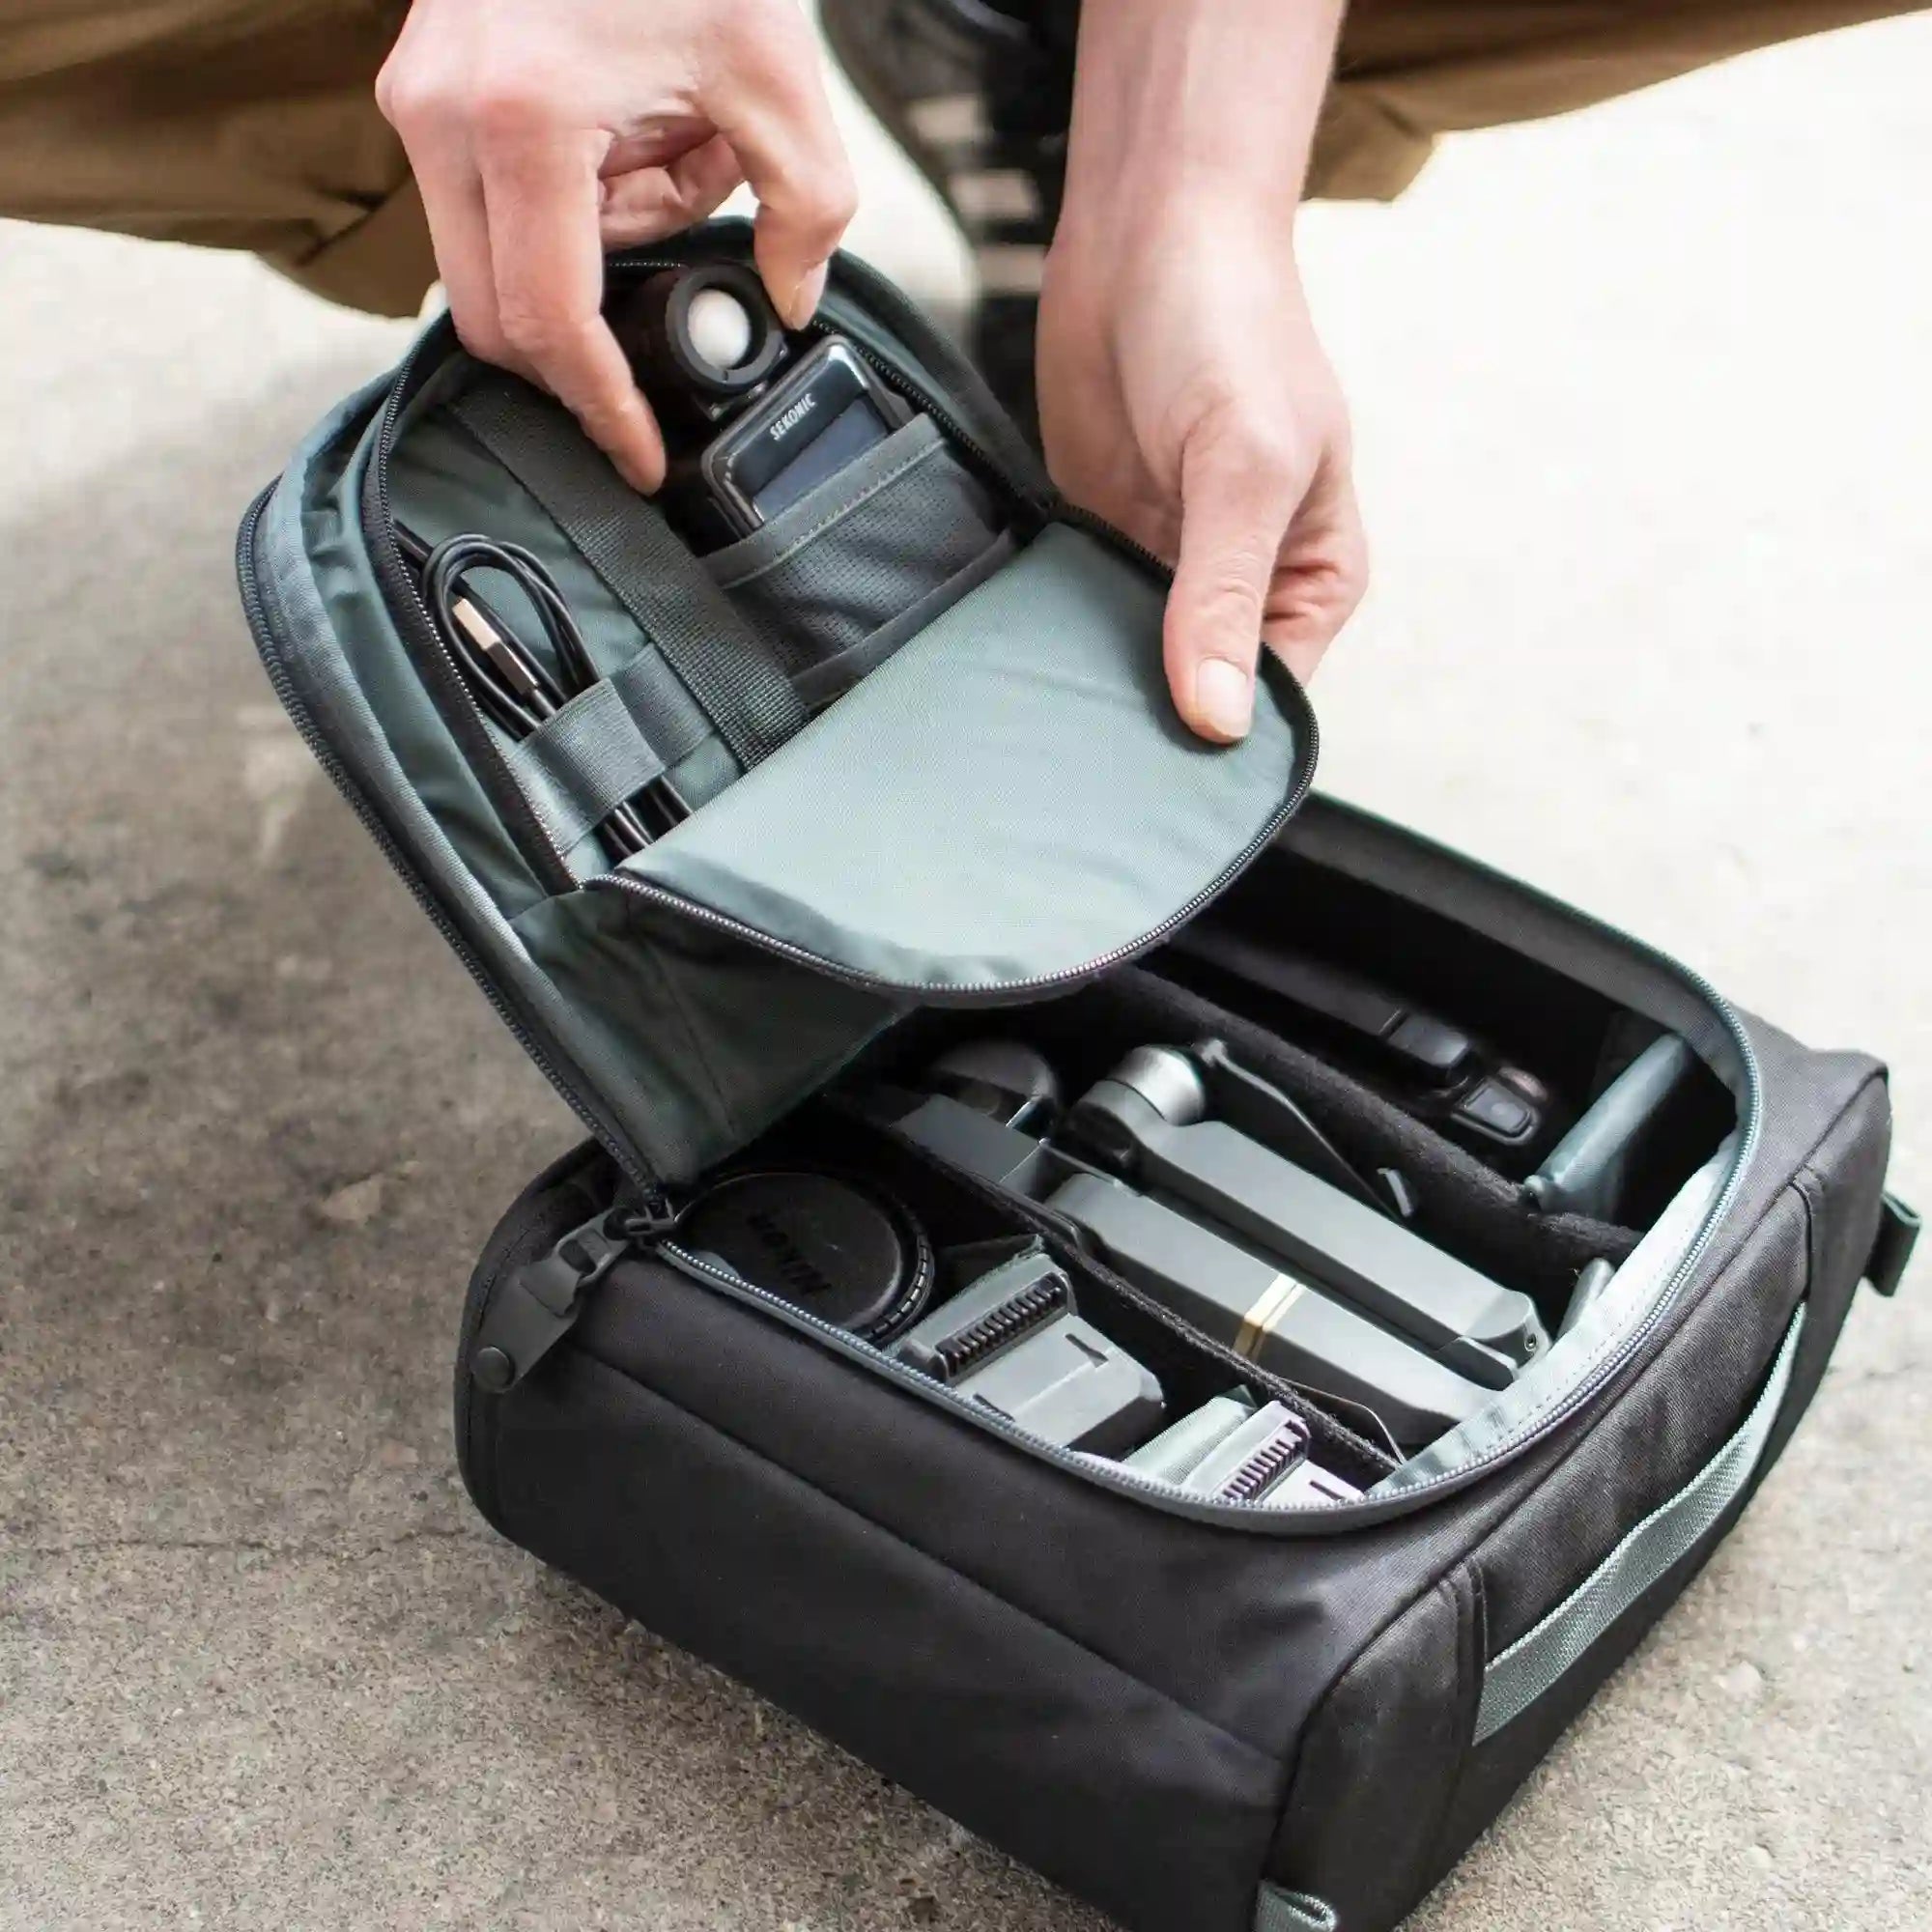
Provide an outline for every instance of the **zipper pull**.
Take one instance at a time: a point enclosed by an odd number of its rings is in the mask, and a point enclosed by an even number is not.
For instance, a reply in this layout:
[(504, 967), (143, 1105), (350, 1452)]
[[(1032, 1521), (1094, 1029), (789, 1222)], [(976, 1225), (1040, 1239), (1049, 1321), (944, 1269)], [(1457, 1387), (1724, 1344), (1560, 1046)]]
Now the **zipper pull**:
[(623, 1208), (613, 1210), (610, 1218), (620, 1222), (631, 1241), (641, 1247), (655, 1247), (675, 1230), (684, 1211), (662, 1186), (653, 1183)]
[(469, 1366), (472, 1379), (487, 1392), (501, 1395), (517, 1385), (576, 1322), (586, 1297), (635, 1244), (636, 1209), (615, 1208), (565, 1235), (548, 1254), (509, 1274), (492, 1300), (478, 1327)]

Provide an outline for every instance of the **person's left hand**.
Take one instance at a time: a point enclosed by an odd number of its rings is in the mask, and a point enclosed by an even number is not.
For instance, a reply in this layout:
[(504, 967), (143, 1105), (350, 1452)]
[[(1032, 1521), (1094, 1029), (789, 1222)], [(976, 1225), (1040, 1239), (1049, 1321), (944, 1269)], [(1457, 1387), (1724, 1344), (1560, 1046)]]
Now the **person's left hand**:
[(1266, 643), (1304, 682), (1365, 592), (1367, 550), (1352, 486), (1347, 408), (1311, 321), (1293, 253), (1291, 220), (1280, 209), (1218, 190), (1194, 197), (1175, 190), (1157, 210), (1126, 193), (1068, 206), (1048, 260), (1039, 317), (1038, 394), (1044, 450), (1056, 483), (1069, 497), (1178, 566), (1163, 635), (1167, 674), (1179, 714), (1203, 737), (1231, 742), (1247, 732), (1260, 644)]

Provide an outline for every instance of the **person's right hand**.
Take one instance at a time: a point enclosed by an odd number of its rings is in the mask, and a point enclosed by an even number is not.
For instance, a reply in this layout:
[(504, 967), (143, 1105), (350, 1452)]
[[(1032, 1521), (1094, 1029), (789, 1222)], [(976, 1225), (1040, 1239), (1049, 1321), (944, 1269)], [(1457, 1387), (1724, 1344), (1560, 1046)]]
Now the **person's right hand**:
[(635, 488), (656, 490), (666, 470), (662, 436), (601, 313), (604, 249), (652, 241), (704, 218), (744, 180), (758, 198), (754, 260), (776, 308), (792, 327), (810, 320), (824, 287), (827, 261), (855, 211), (856, 185), (826, 99), (815, 38), (795, 1), (790, 0), (416, 0), (377, 84), (378, 104), (403, 139), (421, 192), (458, 335), (472, 354), (538, 381), (570, 409)]
[(1177, 566), (1164, 625), (1164, 658), (1176, 707), (1193, 731), (1218, 743), (1240, 739), (1250, 726), (1259, 649), (1265, 644), (1304, 682), (1363, 597), (1368, 555), (1352, 483), (1349, 415), (1340, 388), (1316, 334), (1295, 265), (1291, 221), (1220, 184), (1201, 194), (1169, 181), (1160, 203), (1140, 195), (1068, 208), (1048, 259), (1038, 335), (1040, 422), (1050, 469), (1061, 490)]

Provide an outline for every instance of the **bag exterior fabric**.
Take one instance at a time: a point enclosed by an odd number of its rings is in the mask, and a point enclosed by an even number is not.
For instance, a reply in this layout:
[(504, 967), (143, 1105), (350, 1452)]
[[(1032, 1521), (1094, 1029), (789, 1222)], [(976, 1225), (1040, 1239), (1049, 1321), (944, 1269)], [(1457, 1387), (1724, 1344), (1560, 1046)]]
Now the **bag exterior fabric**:
[[(471, 1284), (457, 1386), (459, 1459), (472, 1496), (499, 1530), (658, 1632), (725, 1669), (1136, 1932), (1391, 1928), (1450, 1867), (1735, 1522), (1815, 1392), (1880, 1229), (1889, 1114), (1883, 1068), (1864, 1055), (1815, 1052), (1749, 1019), (1760, 1131), (1691, 1268), (1622, 1368), (1517, 1455), (1427, 1495), (1392, 1492), (1380, 1519), (1273, 1536), (1161, 1513), (1025, 1455), (647, 1256), (621, 1261), (568, 1337), (513, 1391), (492, 1397), (467, 1376), (468, 1336), (508, 1275), (609, 1200), (609, 1163), (588, 1146), (536, 1181), (504, 1219)], [(1412, 890), (1420, 881), (1520, 944), (1544, 921), (1579, 971), (1644, 978), (1632, 947), (1430, 845), (1384, 830), (1366, 843)]]

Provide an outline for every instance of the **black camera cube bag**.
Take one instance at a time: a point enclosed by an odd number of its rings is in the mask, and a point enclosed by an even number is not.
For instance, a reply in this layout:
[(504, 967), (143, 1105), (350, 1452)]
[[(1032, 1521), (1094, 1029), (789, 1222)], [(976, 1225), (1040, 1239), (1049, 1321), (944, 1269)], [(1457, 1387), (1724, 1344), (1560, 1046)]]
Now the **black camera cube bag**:
[[(463, 1479), (494, 1526), (661, 1634), (729, 1670), (956, 1818), (1140, 1932), (1379, 1932), (1444, 1874), (1726, 1534), (1815, 1392), (1860, 1280), (1895, 1288), (1915, 1224), (1885, 1192), (1889, 1105), (1876, 1061), (1805, 1049), (1635, 940), (1406, 832), (1307, 794), (1316, 732), (1300, 690), (1271, 668), (1245, 745), (1203, 747), (1175, 723), (1160, 687), (1160, 567), (1061, 501), (971, 370), (887, 283), (841, 257), (821, 314), (920, 414), (886, 445), (725, 553), (696, 561), (547, 401), (464, 357), (446, 322), (431, 326), (399, 371), (340, 407), (248, 514), (239, 554), (245, 606), (276, 692), (351, 804), (592, 1138), (530, 1184), (503, 1218), (471, 1280), (458, 1345), (455, 1426)], [(991, 1033), (1037, 1045), (1077, 1092), (1136, 1046), (1216, 1036), (1288, 1094), (1363, 1171), (1402, 1170), (1421, 1234), (1559, 1316), (1585, 1263), (1616, 1261), (1616, 1291), (1458, 1429), (1401, 1462), (1358, 1414), (1265, 1376), (1083, 1253), (1053, 1216), (959, 1173), (822, 1094), (858, 1066), (901, 1078), (946, 1043)], [(1177, 1412), (1237, 1383), (1293, 1406), (1358, 1501), (1286, 1508), (1208, 1500), (1042, 1442), (871, 1346), (676, 1246), (672, 1200), (722, 1164), (833, 1146), (914, 1204), (941, 1245), (1046, 1243), (1094, 1321), (1160, 1375)], [(1201, 982), (1173, 942), (1208, 907), (1227, 931), (1306, 944), (1494, 1036), (1585, 1088), (1621, 1029), (1678, 1034), (1701, 1063), (1696, 1115), (1615, 1221), (1536, 1210), (1521, 1187), (1364, 1079)], [(474, 526), (539, 554), (582, 622), (601, 678), (533, 737), (510, 744), (479, 713), (421, 605), (398, 526), (434, 540)], [(669, 774), (694, 810), (674, 831), (614, 863), (596, 828), (639, 785)], [(722, 222), (611, 266), (619, 290), (668, 263), (747, 258), (747, 231)]]

